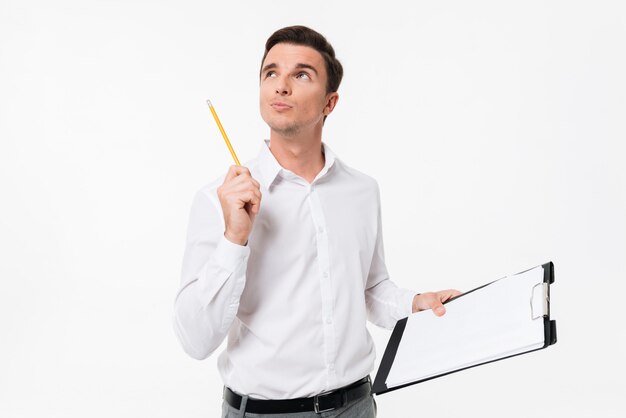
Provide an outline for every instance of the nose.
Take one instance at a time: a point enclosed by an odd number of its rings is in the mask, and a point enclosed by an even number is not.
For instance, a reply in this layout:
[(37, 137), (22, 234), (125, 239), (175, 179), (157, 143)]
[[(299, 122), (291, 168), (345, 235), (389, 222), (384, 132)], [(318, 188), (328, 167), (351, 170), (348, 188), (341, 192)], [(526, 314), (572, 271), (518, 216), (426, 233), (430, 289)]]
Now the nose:
[(275, 88), (275, 93), (282, 96), (290, 95), (291, 93), (291, 88), (287, 80), (286, 79), (281, 77), (277, 81)]

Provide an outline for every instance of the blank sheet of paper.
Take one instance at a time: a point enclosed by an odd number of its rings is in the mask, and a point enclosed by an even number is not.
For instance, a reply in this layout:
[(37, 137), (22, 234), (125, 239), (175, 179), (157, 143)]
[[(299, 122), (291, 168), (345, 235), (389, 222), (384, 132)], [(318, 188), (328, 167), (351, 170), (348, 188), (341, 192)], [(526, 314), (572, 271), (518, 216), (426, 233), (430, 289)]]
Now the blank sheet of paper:
[[(543, 347), (545, 338), (543, 316), (533, 319), (533, 311), (531, 301), (543, 282), (544, 269), (540, 266), (527, 271), (501, 279), (451, 301), (446, 304), (446, 315), (437, 318), (431, 310), (415, 313), (408, 317), (407, 323), (391, 369), (386, 381), (387, 387), (392, 387), (442, 374), (474, 365)], [(541, 298), (535, 298), (534, 312), (541, 311)]]

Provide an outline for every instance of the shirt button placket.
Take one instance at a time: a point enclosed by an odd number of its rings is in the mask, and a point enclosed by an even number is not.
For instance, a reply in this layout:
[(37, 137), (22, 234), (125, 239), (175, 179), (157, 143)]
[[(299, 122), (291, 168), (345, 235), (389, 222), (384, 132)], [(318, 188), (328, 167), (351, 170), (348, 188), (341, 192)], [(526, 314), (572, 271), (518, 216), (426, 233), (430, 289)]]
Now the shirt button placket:
[(319, 198), (319, 194), (312, 185), (309, 192), (309, 198), (312, 216), (316, 231), (316, 238), (318, 267), (321, 275), (320, 282), (322, 301), (322, 312), (325, 348), (325, 356), (328, 373), (328, 384), (331, 385), (335, 383), (336, 379), (336, 375), (334, 363), (336, 356), (336, 346), (332, 307), (333, 303), (332, 283), (331, 278), (328, 241), (327, 231), (324, 216)]

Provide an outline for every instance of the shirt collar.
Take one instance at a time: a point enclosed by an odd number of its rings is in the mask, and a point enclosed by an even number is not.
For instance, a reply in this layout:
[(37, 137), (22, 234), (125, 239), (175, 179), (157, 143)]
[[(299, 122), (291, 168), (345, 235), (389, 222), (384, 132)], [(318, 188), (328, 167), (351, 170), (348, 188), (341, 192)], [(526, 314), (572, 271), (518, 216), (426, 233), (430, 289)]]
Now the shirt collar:
[[(295, 175), (295, 174), (281, 166), (271, 152), (269, 146), (269, 140), (264, 140), (258, 156), (259, 168), (263, 182), (268, 189), (273, 183), (278, 175), (280, 174), (284, 177), (288, 178)], [(334, 164), (338, 159), (331, 149), (326, 144), (322, 142), (323, 151), (325, 155), (325, 165), (315, 178), (313, 182), (315, 182), (322, 177), (327, 174)]]

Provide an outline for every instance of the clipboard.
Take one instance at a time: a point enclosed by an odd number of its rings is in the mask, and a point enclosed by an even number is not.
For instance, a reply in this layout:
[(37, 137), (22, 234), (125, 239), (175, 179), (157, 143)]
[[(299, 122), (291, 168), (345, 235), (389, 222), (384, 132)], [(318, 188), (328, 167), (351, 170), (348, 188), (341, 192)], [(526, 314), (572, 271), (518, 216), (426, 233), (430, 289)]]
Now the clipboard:
[(556, 343), (556, 322), (550, 319), (550, 286), (554, 281), (554, 264), (550, 262), (483, 285), (447, 301), (445, 316), (437, 317), (429, 310), (415, 313), (397, 322), (387, 345), (372, 387), (372, 392), (378, 395), (460, 371), (501, 360), (543, 349)]

